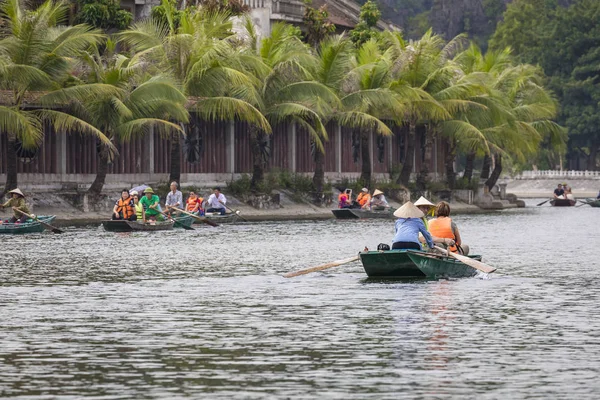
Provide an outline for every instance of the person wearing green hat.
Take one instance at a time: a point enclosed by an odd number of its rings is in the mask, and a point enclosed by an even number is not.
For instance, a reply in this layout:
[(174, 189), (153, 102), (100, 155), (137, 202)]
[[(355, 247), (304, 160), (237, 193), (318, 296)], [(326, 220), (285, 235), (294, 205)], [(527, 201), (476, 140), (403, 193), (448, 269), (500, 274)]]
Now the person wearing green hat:
[(159, 206), (160, 198), (153, 193), (155, 192), (149, 187), (144, 190), (144, 196), (140, 200), (140, 204), (142, 204), (143, 210), (142, 217), (144, 224), (148, 218), (153, 221), (157, 220), (162, 221), (163, 219), (160, 210)]
[(12, 196), (9, 200), (3, 204), (0, 204), (0, 208), (12, 208), (15, 214), (6, 222), (11, 223), (15, 223), (17, 222), (22, 223), (26, 222), (28, 217), (23, 213), (30, 214), (30, 210), (27, 207), (24, 194), (17, 188), (7, 192)]

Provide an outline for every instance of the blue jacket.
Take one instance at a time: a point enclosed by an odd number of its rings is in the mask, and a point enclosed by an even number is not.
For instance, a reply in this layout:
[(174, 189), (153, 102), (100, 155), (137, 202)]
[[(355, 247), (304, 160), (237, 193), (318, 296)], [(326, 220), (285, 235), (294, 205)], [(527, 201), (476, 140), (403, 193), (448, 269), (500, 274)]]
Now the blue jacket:
[(395, 235), (392, 243), (401, 242), (413, 242), (419, 244), (419, 232), (421, 232), (426, 240), (427, 244), (432, 249), (434, 245), (431, 234), (427, 230), (422, 220), (418, 218), (399, 218), (395, 224)]

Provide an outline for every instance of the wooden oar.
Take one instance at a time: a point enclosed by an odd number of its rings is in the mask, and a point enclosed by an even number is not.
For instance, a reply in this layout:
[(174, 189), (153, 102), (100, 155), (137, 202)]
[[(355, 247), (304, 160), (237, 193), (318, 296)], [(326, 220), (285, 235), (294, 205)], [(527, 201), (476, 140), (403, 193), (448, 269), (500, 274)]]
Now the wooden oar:
[(345, 264), (358, 260), (359, 256), (358, 255), (353, 257), (345, 259), (339, 260), (324, 264), (314, 267), (286, 274), (284, 277), (289, 278), (314, 272), (323, 270), (337, 266)]
[(436, 245), (435, 248), (443, 252), (448, 254), (448, 256), (454, 258), (459, 261), (473, 268), (486, 273), (493, 273), (497, 269), (487, 265), (481, 262), (465, 256), (454, 253)]
[(170, 220), (174, 222), (175, 225), (179, 225), (181, 227), (186, 230), (195, 230), (194, 228), (190, 227), (189, 227), (178, 221), (177, 221), (171, 217), (166, 213), (161, 211), (159, 211), (161, 214)]
[(65, 232), (55, 227), (40, 220), (36, 217), (32, 215), (30, 215), (20, 210), (16, 209), (16, 207), (13, 207), (13, 210), (18, 211), (29, 218), (38, 222), (42, 225), (47, 229), (51, 230), (54, 233), (61, 234)]
[(539, 206), (540, 206), (546, 203), (547, 202), (552, 200), (553, 199), (548, 199), (536, 205)]
[(242, 221), (247, 222), (248, 222), (248, 220), (241, 216), (239, 210), (235, 210), (231, 208), (226, 205), (223, 206), (227, 207), (225, 208), (236, 214)]
[(201, 217), (183, 210), (176, 207), (170, 207), (170, 208), (178, 211), (186, 215), (188, 215), (202, 222), (212, 226), (215, 227), (219, 225), (212, 221), (211, 221), (204, 217)]

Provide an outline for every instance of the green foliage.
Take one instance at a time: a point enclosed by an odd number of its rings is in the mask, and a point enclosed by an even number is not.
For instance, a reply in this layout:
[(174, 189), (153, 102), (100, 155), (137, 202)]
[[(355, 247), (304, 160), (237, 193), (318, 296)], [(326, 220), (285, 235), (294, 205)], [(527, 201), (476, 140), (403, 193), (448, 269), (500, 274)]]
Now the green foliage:
[(239, 16), (246, 13), (250, 11), (250, 7), (246, 5), (243, 1), (239, 0), (203, 0), (201, 3), (203, 7), (209, 12), (214, 13), (226, 13), (233, 16)]
[(381, 13), (377, 5), (374, 1), (369, 0), (361, 7), (360, 16), (360, 22), (350, 32), (350, 37), (352, 41), (358, 47), (372, 39), (377, 39), (381, 34), (374, 28), (381, 16)]
[(78, 0), (80, 9), (77, 16), (77, 22), (87, 24), (102, 29), (125, 29), (131, 24), (133, 17), (131, 13), (120, 8), (119, 2), (115, 0)]
[[(270, 172), (265, 174), (265, 178), (256, 189), (253, 189), (251, 184), (252, 180), (250, 175), (246, 174), (241, 175), (238, 179), (232, 180), (227, 183), (227, 192), (235, 196), (246, 196), (252, 193), (268, 194), (275, 190), (286, 190), (297, 196), (297, 201), (301, 198), (308, 197), (313, 194), (314, 189), (311, 177), (304, 174), (295, 173), (291, 173), (287, 170), (282, 170), (274, 169)], [(331, 190), (331, 185), (325, 187), (325, 190)]]
[(305, 3), (305, 10), (303, 18), (303, 22), (306, 28), (306, 41), (312, 46), (316, 46), (329, 35), (335, 32), (335, 25), (329, 21), (329, 15), (326, 5), (322, 5), (318, 10), (310, 6), (312, 2), (311, 0), (307, 0)]
[(177, 9), (177, 0), (162, 0), (160, 5), (156, 6), (151, 9), (151, 18), (158, 23), (163, 26), (171, 26), (171, 22), (174, 30), (178, 29), (180, 25), (182, 16), (187, 11)]

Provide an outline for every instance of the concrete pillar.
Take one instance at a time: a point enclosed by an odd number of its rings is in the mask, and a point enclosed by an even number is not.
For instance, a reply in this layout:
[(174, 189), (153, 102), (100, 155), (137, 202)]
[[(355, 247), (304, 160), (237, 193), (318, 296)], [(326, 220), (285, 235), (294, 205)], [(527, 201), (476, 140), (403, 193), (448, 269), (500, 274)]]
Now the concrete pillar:
[(297, 169), (297, 139), (296, 124), (292, 122), (288, 127), (288, 167), (290, 172), (295, 173)]
[(335, 137), (336, 143), (335, 158), (336, 172), (339, 174), (343, 173), (342, 172), (342, 131), (341, 126), (336, 124), (335, 129)]
[(154, 148), (154, 138), (155, 134), (153, 125), (151, 126), (147, 135), (147, 140), (144, 141), (144, 144), (146, 156), (146, 160), (142, 160), (143, 164), (145, 161), (145, 165), (141, 164), (144, 171), (144, 169), (150, 174), (154, 174), (155, 171), (154, 166), (155, 155)]
[(67, 170), (67, 138), (65, 132), (58, 132), (57, 135), (57, 144), (56, 148), (57, 154), (57, 169), (56, 173), (60, 176), (59, 180), (63, 181), (64, 178), (66, 178)]
[(234, 121), (230, 121), (227, 128), (226, 141), (226, 155), (227, 159), (226, 168), (226, 172), (233, 174), (235, 171), (235, 125)]

